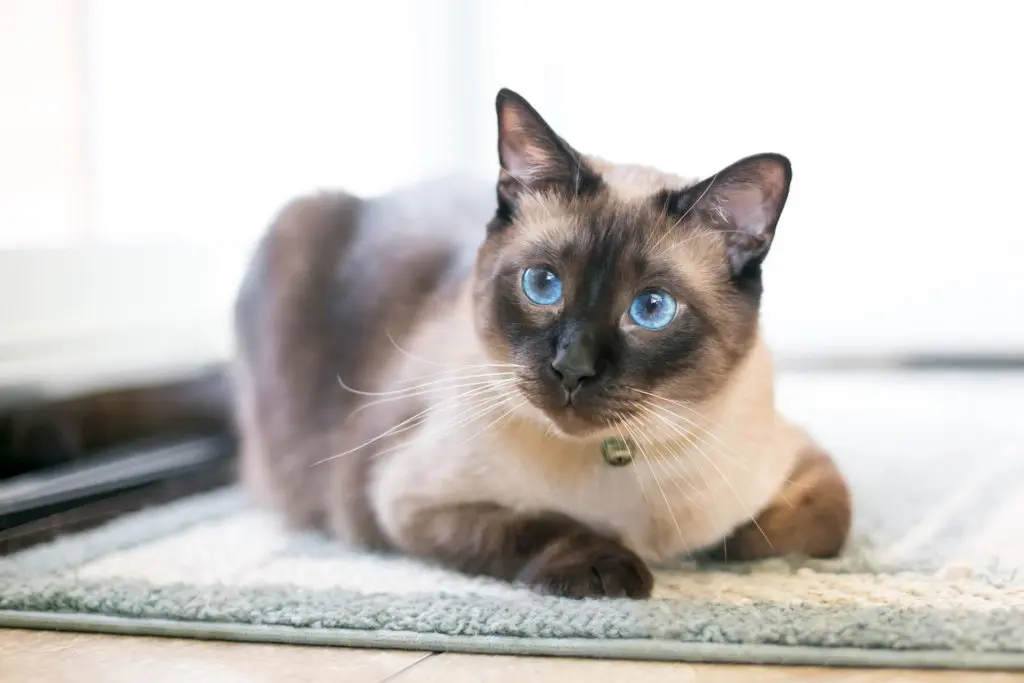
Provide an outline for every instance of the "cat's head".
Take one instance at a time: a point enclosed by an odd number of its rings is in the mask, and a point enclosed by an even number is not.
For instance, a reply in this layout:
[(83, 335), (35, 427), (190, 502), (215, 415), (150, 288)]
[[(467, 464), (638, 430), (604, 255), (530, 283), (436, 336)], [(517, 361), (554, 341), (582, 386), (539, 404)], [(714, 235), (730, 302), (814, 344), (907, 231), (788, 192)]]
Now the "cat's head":
[(579, 154), (548, 125), (523, 97), (504, 89), (497, 96), (500, 173), (497, 185), (498, 207), (478, 256), (475, 286), (476, 328), (494, 361), (517, 364), (517, 388), (528, 401), (523, 411), (572, 436), (605, 435), (618, 421), (651, 410), (649, 401), (664, 399), (695, 406), (714, 396), (757, 341), (762, 262), (769, 250), (790, 187), (790, 161), (776, 153), (747, 157), (696, 183), (641, 166), (615, 165)]

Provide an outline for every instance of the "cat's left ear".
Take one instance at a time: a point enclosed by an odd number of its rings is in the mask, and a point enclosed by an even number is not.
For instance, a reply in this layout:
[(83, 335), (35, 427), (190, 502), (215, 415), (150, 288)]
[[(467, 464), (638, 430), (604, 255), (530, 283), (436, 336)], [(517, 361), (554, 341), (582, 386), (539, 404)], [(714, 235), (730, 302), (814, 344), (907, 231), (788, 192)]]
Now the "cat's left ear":
[(499, 197), (513, 206), (523, 193), (554, 189), (575, 196), (590, 189), (599, 182), (596, 175), (588, 168), (580, 155), (560, 137), (522, 96), (508, 89), (502, 89), (495, 98), (498, 127), (498, 150), (501, 169), (498, 185)]
[(786, 202), (792, 178), (792, 171), (789, 159), (779, 154), (760, 154), (741, 159), (694, 186), (669, 197), (671, 211), (680, 215), (692, 214), (708, 226), (721, 230), (726, 242), (729, 261), (734, 275), (738, 275), (751, 266), (759, 265), (770, 249), (778, 222)]

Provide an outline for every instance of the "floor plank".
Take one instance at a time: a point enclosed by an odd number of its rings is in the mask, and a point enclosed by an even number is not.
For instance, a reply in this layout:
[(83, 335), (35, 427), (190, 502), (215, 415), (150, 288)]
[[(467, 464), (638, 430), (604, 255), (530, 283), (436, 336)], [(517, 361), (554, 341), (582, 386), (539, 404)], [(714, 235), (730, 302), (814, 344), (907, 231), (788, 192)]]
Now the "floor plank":
[(0, 682), (51, 683), (98, 681), (105, 683), (268, 683), (272, 682), (391, 683), (621, 683), (632, 680), (647, 683), (803, 683), (811, 681), (829, 683), (1004, 683), (1024, 681), (1023, 674), (926, 671), (829, 669), (810, 667), (768, 667), (705, 665), (575, 659), (442, 654), (276, 645), (246, 644), (166, 638), (131, 637), (0, 629)]
[(129, 637), (13, 630), (0, 630), (0, 683), (67, 683), (85, 681), (108, 683), (280, 683), (292, 681), (306, 683), (382, 683), (431, 655), (424, 653), (232, 643), (164, 638)]
[(648, 683), (794, 683), (820, 682), (825, 683), (1003, 683), (1024, 681), (1024, 674), (932, 671), (832, 669), (812, 667), (769, 667), (684, 664), (529, 657), (442, 654), (421, 662), (391, 679), (389, 683), (620, 683), (628, 681), (642, 681)]

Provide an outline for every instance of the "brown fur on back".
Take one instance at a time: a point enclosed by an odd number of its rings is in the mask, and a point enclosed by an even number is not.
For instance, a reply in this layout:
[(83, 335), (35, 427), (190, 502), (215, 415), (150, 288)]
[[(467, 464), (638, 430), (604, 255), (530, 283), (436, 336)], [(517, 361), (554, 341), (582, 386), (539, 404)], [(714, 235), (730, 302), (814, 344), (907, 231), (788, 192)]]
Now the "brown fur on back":
[[(282, 509), (293, 525), (325, 527), (345, 540), (370, 547), (386, 547), (367, 502), (367, 484), (375, 449), (367, 448), (318, 466), (318, 462), (370, 438), (380, 424), (347, 419), (367, 399), (341, 385), (371, 392), (380, 389), (380, 375), (398, 352), (392, 340), (404, 340), (440, 290), (452, 289), (467, 272), (467, 256), (474, 248), (469, 230), (457, 231), (458, 219), (445, 224), (446, 215), (461, 208), (468, 214), (462, 221), (473, 221), (473, 203), (447, 183), (423, 186), (396, 201), (366, 201), (341, 193), (327, 193), (295, 199), (278, 215), (255, 252), (236, 305), (238, 360), (235, 369), (238, 419), (242, 433), (243, 476), (261, 495)], [(487, 219), (477, 211), (478, 222)]]

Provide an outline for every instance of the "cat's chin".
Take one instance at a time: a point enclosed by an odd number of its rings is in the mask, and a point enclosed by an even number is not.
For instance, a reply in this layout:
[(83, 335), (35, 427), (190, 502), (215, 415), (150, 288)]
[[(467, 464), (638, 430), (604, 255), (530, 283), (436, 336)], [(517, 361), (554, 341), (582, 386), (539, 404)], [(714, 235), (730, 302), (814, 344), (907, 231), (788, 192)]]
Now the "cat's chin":
[(571, 408), (567, 408), (555, 414), (548, 414), (547, 417), (549, 421), (562, 436), (577, 439), (584, 439), (603, 438), (608, 429), (607, 425), (596, 423), (579, 414), (579, 412)]
[(524, 407), (521, 416), (531, 422), (549, 431), (552, 435), (574, 440), (592, 440), (605, 438), (618, 434), (614, 428), (587, 418), (576, 409), (570, 406), (556, 410), (550, 410), (539, 408), (531, 403)]

